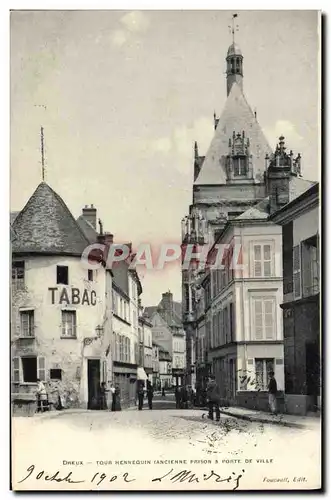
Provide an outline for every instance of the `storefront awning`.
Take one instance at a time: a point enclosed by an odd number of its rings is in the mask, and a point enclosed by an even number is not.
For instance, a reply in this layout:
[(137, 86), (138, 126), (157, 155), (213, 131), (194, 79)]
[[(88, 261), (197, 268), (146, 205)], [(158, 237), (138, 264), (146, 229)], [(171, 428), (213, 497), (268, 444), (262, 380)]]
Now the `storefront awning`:
[(146, 381), (148, 378), (144, 369), (145, 368), (139, 367), (137, 369), (137, 380), (141, 380)]

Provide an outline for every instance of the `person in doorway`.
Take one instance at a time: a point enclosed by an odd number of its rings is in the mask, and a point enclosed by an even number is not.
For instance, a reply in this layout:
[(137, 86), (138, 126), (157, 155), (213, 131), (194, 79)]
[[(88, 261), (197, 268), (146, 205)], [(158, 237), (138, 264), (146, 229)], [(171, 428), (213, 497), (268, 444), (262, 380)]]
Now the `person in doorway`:
[(107, 394), (108, 390), (107, 390), (105, 382), (102, 382), (100, 386), (100, 391), (99, 389), (100, 397), (100, 410), (107, 410)]
[(37, 378), (37, 389), (36, 393), (37, 399), (37, 412), (43, 412), (47, 409), (47, 394), (45, 386), (41, 380)]
[(274, 376), (274, 372), (272, 370), (269, 374), (269, 382), (268, 386), (269, 398), (269, 403), (270, 411), (275, 415), (277, 415), (277, 383)]
[(220, 391), (219, 387), (216, 382), (215, 376), (211, 375), (208, 383), (206, 391), (208, 407), (209, 412), (208, 413), (208, 418), (213, 421), (214, 415), (214, 408), (215, 410), (216, 421), (220, 421)]
[(148, 401), (149, 409), (152, 410), (153, 390), (153, 388), (151, 383), (148, 379), (147, 382), (147, 397)]
[(143, 382), (138, 382), (138, 392), (137, 390), (138, 398), (138, 410), (142, 410), (143, 406), (144, 394), (144, 387)]
[(111, 383), (110, 386), (110, 392), (112, 396), (112, 398), (111, 411), (115, 411), (115, 387), (113, 383)]

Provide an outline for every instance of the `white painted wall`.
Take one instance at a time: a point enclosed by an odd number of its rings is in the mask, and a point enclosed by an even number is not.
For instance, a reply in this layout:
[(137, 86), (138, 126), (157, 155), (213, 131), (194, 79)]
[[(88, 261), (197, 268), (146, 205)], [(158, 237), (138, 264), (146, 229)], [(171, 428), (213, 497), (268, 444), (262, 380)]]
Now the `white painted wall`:
[(316, 207), (311, 210), (304, 213), (298, 217), (293, 220), (293, 246), (297, 245), (302, 241), (316, 234), (319, 230), (319, 209), (320, 208)]

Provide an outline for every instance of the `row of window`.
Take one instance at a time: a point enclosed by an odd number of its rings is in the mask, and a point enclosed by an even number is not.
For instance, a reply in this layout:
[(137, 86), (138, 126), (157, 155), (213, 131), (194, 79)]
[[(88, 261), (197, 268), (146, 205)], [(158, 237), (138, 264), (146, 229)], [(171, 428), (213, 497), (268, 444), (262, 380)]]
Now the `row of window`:
[(129, 301), (120, 296), (113, 288), (112, 293), (112, 297), (113, 313), (115, 314), (124, 320), (130, 323), (130, 305)]
[[(265, 277), (271, 277), (273, 274), (273, 264), (271, 244), (254, 244), (253, 249), (252, 276), (256, 278)], [(213, 270), (212, 275), (213, 280), (212, 285), (212, 293), (214, 297), (224, 289), (234, 278), (234, 269), (235, 263), (232, 263), (233, 255), (233, 248), (231, 247), (225, 254), (222, 262), (223, 268)]]
[(127, 337), (123, 335), (116, 334), (116, 338), (115, 353), (114, 360), (117, 361), (130, 363), (131, 361), (131, 340)]
[[(14, 261), (12, 264), (12, 285), (15, 290), (23, 289), (25, 284), (25, 261)], [(58, 284), (69, 285), (69, 266), (56, 266), (56, 283)], [(86, 279), (91, 282), (94, 281), (94, 271), (88, 268)]]
[(234, 334), (235, 312), (234, 305), (235, 304), (231, 303), (225, 307), (217, 312), (213, 317), (213, 327), (212, 334), (211, 347), (217, 347), (234, 341)]
[(150, 354), (145, 354), (144, 359), (144, 366), (148, 368), (152, 368), (153, 364), (152, 355)]
[(214, 365), (213, 369), (222, 391), (225, 392), (227, 388), (234, 397), (237, 389), (237, 382), (239, 382), (239, 390), (268, 391), (269, 376), (270, 372), (275, 372), (275, 367), (276, 363), (274, 358), (257, 358), (249, 360), (249, 365), (253, 367), (255, 364), (255, 369), (249, 370), (245, 373), (238, 374), (236, 366), (236, 359), (230, 359), (223, 358), (214, 360)]
[(295, 299), (314, 295), (319, 292), (319, 258), (318, 239), (316, 234), (315, 236), (304, 241), (299, 245), (298, 245), (293, 248), (293, 290)]
[(232, 260), (233, 260), (233, 247), (230, 247), (224, 254), (222, 262), (222, 268), (213, 270), (212, 292), (214, 297), (230, 283), (234, 278), (234, 272)]
[[(61, 313), (61, 333), (62, 337), (75, 338), (77, 337), (77, 324), (76, 311), (72, 311), (63, 310)], [(35, 337), (35, 325), (34, 310), (20, 311), (20, 337)]]

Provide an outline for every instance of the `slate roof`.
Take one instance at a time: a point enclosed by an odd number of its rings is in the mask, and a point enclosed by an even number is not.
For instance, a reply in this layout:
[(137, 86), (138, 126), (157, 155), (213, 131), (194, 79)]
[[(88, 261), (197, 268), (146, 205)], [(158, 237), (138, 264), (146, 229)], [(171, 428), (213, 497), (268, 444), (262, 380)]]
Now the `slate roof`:
[(263, 173), (265, 170), (265, 157), (267, 153), (271, 156), (272, 150), (265, 137), (260, 126), (241, 89), (237, 83), (233, 83), (232, 87), (219, 120), (215, 133), (205, 157), (201, 170), (194, 184), (198, 185), (217, 184), (215, 185), (226, 184), (226, 157), (229, 152), (229, 141), (234, 131), (241, 134), (245, 130), (245, 136), (250, 140), (250, 151), (253, 157), (253, 162), (254, 178), (258, 181), (263, 181)]
[(89, 240), (90, 244), (96, 243), (98, 234), (97, 232), (89, 221), (87, 220), (82, 216), (82, 215), (77, 218), (77, 221), (76, 221), (83, 232), (86, 238)]
[(292, 177), (290, 181), (289, 198), (289, 202), (293, 201), (296, 198), (302, 194), (316, 183), (316, 181), (311, 181), (304, 179), (300, 177)]
[(12, 241), (12, 252), (17, 253), (43, 253), (52, 254), (75, 255), (80, 256), (89, 243), (76, 221), (63, 200), (48, 184), (42, 182), (38, 186), (22, 210), (15, 219), (12, 227), (15, 237)]
[(157, 312), (158, 312), (158, 306), (149, 306), (144, 308), (144, 316), (145, 316), (151, 319), (154, 313)]
[(151, 306), (145, 307), (144, 312), (144, 316), (147, 316), (148, 318), (152, 318), (153, 314), (157, 312), (167, 324), (170, 327), (182, 327), (182, 306), (180, 302), (173, 301), (173, 314), (171, 319), (169, 317), (165, 310), (162, 306), (162, 299), (158, 306)]
[[(258, 203), (244, 212), (234, 220), (259, 220), (263, 219), (267, 220), (269, 217), (269, 197), (266, 197)], [(289, 203), (295, 199), (303, 193), (313, 185), (316, 183), (299, 177), (294, 176), (290, 178), (289, 187)]]
[(269, 215), (269, 197), (267, 197), (261, 201), (252, 207), (251, 207), (244, 212), (239, 216), (234, 219), (234, 221), (237, 220), (255, 220), (268, 219)]
[(16, 212), (10, 212), (10, 224), (11, 226), (14, 222), (17, 216), (20, 212), (18, 211), (14, 211)]

